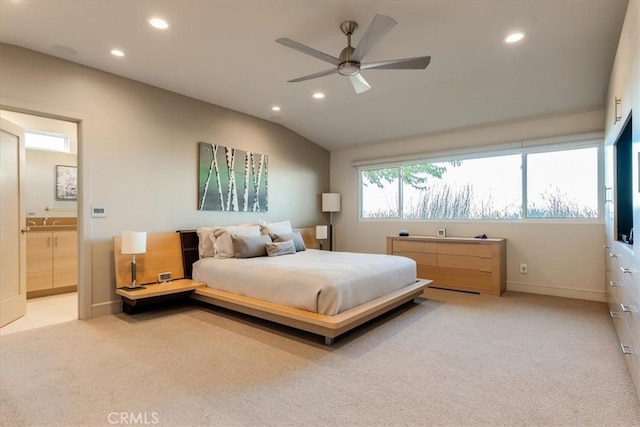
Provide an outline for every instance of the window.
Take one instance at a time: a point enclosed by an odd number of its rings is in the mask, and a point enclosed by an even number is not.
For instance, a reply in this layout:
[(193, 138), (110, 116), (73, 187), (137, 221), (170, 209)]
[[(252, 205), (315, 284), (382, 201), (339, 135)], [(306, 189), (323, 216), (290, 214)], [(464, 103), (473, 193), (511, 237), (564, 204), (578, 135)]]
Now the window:
[(532, 218), (598, 218), (598, 147), (531, 154), (527, 154), (527, 217)]
[(374, 166), (360, 167), (361, 210), (360, 218), (368, 219), (440, 220), (444, 219), (509, 220), (548, 218), (599, 219), (599, 141), (587, 143), (558, 145), (548, 148), (537, 146), (503, 150), (496, 155), (480, 154), (437, 159), (437, 161), (413, 161), (387, 167)]
[(393, 168), (373, 169), (361, 171), (362, 205), (361, 214), (362, 218), (400, 218), (399, 203), (399, 183), (400, 167)]
[(436, 163), (424, 163), (403, 167), (403, 218), (408, 219), (516, 219), (521, 217), (521, 155), (516, 155), (480, 158)]
[(67, 136), (63, 135), (30, 131), (25, 133), (25, 148), (42, 150), (55, 151), (69, 153), (70, 151), (70, 144)]

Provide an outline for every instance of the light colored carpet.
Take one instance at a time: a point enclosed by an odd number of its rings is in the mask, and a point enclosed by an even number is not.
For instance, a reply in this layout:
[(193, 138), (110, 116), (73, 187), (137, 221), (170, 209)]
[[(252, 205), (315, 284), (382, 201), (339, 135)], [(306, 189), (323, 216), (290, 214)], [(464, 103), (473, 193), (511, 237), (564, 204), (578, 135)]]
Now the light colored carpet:
[(502, 298), (433, 290), (429, 299), (405, 306), (338, 339), (334, 347), (325, 347), (319, 337), (216, 309), (182, 307), (130, 316), (120, 315), (71, 322), (0, 337), (0, 424), (4, 426), (31, 425), (63, 426), (74, 425), (153, 424), (168, 426), (293, 426), (306, 425), (361, 426), (384, 425), (503, 426), (526, 425), (555, 426), (640, 426), (640, 403), (634, 392), (605, 304), (509, 292)]

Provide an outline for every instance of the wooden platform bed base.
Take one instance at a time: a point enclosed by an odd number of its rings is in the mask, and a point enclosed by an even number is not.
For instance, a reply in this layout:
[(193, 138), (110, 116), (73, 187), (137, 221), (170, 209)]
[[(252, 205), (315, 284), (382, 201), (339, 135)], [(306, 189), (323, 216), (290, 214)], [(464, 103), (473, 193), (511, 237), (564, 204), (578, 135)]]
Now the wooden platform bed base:
[(194, 291), (190, 298), (203, 302), (302, 330), (324, 336), (326, 345), (332, 345), (336, 337), (378, 316), (415, 298), (419, 297), (431, 281), (419, 279), (415, 283), (349, 310), (333, 316), (329, 316), (242, 296), (210, 288), (199, 288)]

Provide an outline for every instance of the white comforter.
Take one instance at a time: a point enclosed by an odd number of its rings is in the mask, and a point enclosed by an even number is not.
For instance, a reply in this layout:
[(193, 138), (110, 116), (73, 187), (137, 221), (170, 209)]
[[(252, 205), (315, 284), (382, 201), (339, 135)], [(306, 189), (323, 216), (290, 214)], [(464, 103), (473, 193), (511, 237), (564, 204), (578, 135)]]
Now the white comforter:
[(400, 256), (323, 251), (309, 249), (295, 254), (273, 257), (260, 257), (244, 259), (226, 259), (204, 258), (193, 264), (193, 279), (205, 283), (212, 288), (326, 315), (334, 315), (416, 282), (416, 261)]

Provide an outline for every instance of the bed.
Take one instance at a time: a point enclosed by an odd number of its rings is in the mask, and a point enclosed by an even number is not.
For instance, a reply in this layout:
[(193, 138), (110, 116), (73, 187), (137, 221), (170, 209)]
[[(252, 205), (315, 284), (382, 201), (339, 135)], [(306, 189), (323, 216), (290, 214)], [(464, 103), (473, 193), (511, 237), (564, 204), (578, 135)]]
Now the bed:
[(193, 299), (292, 327), (323, 336), (326, 345), (331, 345), (337, 336), (419, 296), (431, 281), (416, 278), (415, 261), (402, 257), (377, 254), (360, 254), (323, 251), (315, 249), (314, 229), (296, 229), (303, 237), (307, 250), (283, 256), (240, 259), (233, 258), (219, 259), (211, 257), (201, 258), (198, 249), (199, 240), (195, 231), (181, 231), (182, 252), (186, 277), (208, 284), (205, 288), (196, 289), (190, 297)]

